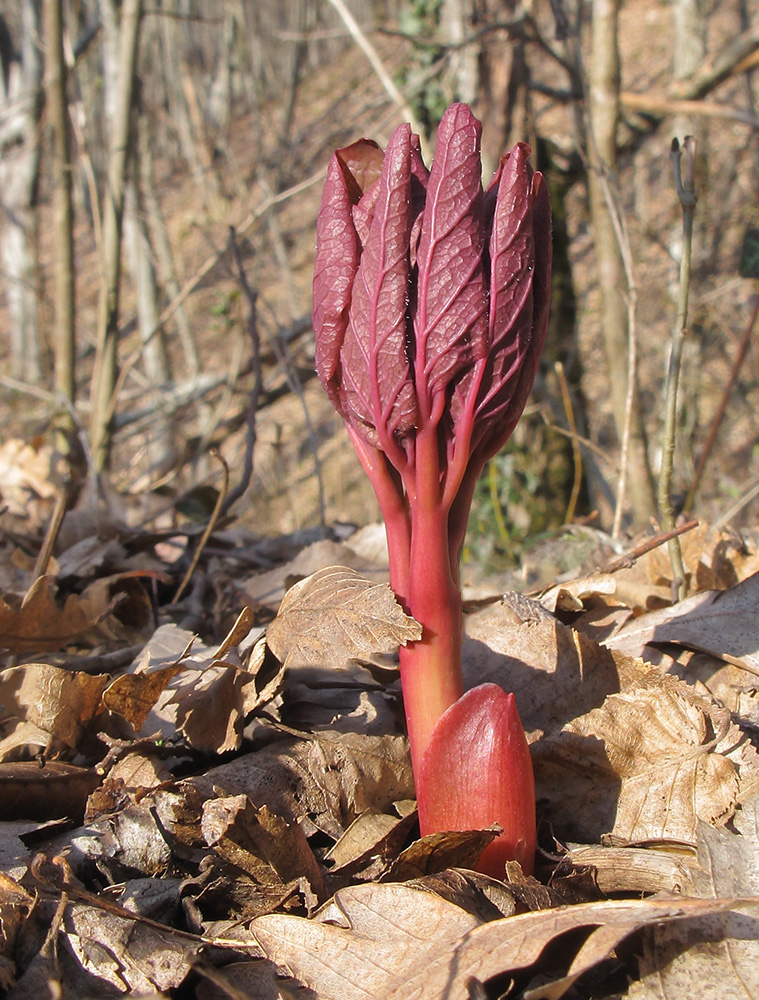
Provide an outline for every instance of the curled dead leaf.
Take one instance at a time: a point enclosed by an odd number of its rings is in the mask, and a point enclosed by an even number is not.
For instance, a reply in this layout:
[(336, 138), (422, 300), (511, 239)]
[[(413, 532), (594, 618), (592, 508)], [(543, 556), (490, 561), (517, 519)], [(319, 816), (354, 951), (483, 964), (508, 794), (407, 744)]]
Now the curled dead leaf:
[(672, 606), (640, 616), (624, 624), (604, 645), (632, 656), (645, 656), (645, 647), (650, 644), (675, 643), (693, 649), (712, 654), (759, 675), (759, 616), (755, 613), (759, 602), (759, 572), (726, 591), (706, 591), (698, 593)]
[(559, 1000), (578, 977), (604, 960), (628, 935), (645, 926), (748, 909), (759, 914), (758, 901), (690, 899), (686, 898), (596, 902), (521, 914), (485, 923), (450, 902), (403, 885), (371, 884), (341, 890), (314, 920), (276, 914), (257, 917), (249, 926), (267, 957), (284, 966), (318, 995), (353, 1000), (381, 997), (390, 1000), (466, 1000), (474, 983), (534, 966), (548, 944), (575, 928), (589, 931), (576, 953), (567, 955), (565, 970), (540, 970), (542, 983), (524, 994), (534, 1000)]
[(0, 597), (0, 647), (15, 653), (58, 650), (96, 624), (99, 616), (92, 617), (77, 595), (69, 595), (62, 606), (56, 601), (57, 581), (53, 576), (41, 576), (35, 581), (22, 599), (13, 593)]
[[(549, 736), (532, 747), (538, 795), (547, 801), (547, 811), (563, 837), (588, 842), (597, 841), (603, 834), (611, 832), (619, 844), (669, 840), (695, 845), (697, 822), (727, 823), (737, 804), (743, 767), (737, 748), (741, 736), (719, 709), (694, 695), (685, 683), (664, 677), (659, 685), (610, 695), (601, 706), (570, 722), (561, 733)], [(753, 767), (748, 761), (745, 771), (750, 775)]]
[[(102, 694), (108, 682), (107, 675), (91, 675), (80, 671), (74, 672), (46, 664), (34, 663), (0, 671), (0, 701), (4, 705), (7, 716), (18, 719), (20, 727), (32, 725), (46, 735), (43, 746), (51, 742), (76, 747), (83, 732), (92, 729), (98, 717), (103, 712)], [(21, 745), (26, 737), (23, 732), (9, 734), (0, 744), (0, 760), (4, 754)]]

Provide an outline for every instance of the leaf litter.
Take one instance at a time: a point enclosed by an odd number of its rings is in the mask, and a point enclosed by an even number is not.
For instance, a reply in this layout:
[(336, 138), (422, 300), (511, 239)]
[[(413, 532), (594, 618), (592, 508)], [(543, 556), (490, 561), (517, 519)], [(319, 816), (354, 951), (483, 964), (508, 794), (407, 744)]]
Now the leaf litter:
[[(195, 573), (234, 579), (239, 606), (222, 632), (214, 614), (188, 628), (192, 597), (170, 606), (160, 587), (179, 570), (151, 555), (150, 573), (132, 574), (127, 547), (113, 548), (113, 533), (102, 532), (107, 559), (89, 546), (86, 559), (58, 558), (87, 574), (42, 577), (0, 599), (0, 643), (8, 652), (0, 668), (0, 989), (11, 999), (40, 995), (59, 982), (63, 995), (171, 995), (182, 987), (202, 997), (432, 998), (502, 995), (549, 1000), (563, 996), (595, 996), (676, 999), (682, 996), (746, 997), (759, 992), (758, 778), (754, 631), (758, 560), (753, 542), (700, 526), (684, 549), (692, 594), (678, 606), (661, 605), (671, 586), (667, 561), (656, 548), (626, 568), (599, 571), (553, 588), (539, 599), (481, 590), (468, 615), (464, 655), (467, 687), (493, 681), (514, 694), (532, 746), (541, 833), (536, 879), (510, 864), (501, 881), (471, 871), (496, 829), (419, 838), (395, 664), (397, 647), (420, 634), (389, 591), (383, 546), (345, 539), (309, 544), (301, 556), (284, 542), (278, 568), (247, 576), (202, 559)], [(115, 670), (111, 655), (129, 655)]]

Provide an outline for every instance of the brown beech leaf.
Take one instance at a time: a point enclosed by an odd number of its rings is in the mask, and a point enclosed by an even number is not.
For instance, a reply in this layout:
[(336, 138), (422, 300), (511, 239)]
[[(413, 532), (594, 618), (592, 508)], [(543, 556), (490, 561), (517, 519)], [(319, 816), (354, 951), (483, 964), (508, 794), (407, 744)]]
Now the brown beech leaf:
[(109, 710), (123, 717), (133, 726), (136, 731), (140, 730), (162, 692), (175, 676), (185, 668), (179, 663), (148, 672), (130, 673), (121, 675), (113, 680), (104, 693), (103, 702)]
[(266, 806), (257, 809), (244, 794), (204, 802), (201, 829), (206, 843), (223, 858), (249, 874), (256, 881), (268, 885), (277, 884), (281, 886), (300, 879), (306, 879), (314, 896), (314, 902), (322, 902), (326, 897), (323, 875), (317, 861), (299, 824), (285, 821)]
[(759, 572), (726, 591), (707, 591), (696, 594), (673, 606), (645, 614), (626, 623), (610, 638), (604, 641), (604, 645), (632, 656), (642, 656), (647, 645), (673, 643), (712, 654), (759, 675), (759, 616), (755, 613), (759, 604)]
[(632, 984), (626, 996), (630, 1000), (722, 1000), (752, 1000), (759, 995), (759, 906), (745, 905), (731, 910), (658, 927), (647, 928), (642, 938), (642, 946), (638, 961), (641, 980)]
[(266, 658), (266, 646), (261, 636), (254, 646), (243, 669), (237, 646), (249, 637), (253, 624), (253, 612), (246, 607), (238, 616), (228, 634), (219, 646), (210, 647), (194, 642), (192, 634), (172, 626), (161, 626), (154, 634), (130, 672), (115, 679), (105, 693), (104, 701), (111, 710), (120, 714), (145, 735), (160, 730), (168, 735), (179, 730), (193, 747), (215, 753), (221, 753), (239, 748), (246, 716), (275, 696), (281, 684), (282, 670), (271, 655)]
[(415, 841), (401, 853), (391, 867), (388, 878), (393, 880), (404, 881), (458, 867), (470, 869), (474, 868), (483, 851), (498, 836), (498, 827), (490, 830), (472, 831), (450, 831), (432, 834)]
[(100, 784), (101, 778), (94, 769), (80, 767), (56, 761), (48, 761), (43, 768), (35, 761), (15, 761), (0, 764), (0, 820), (5, 821), (22, 818), (44, 820), (62, 817), (80, 818), (84, 812), (88, 795)]
[(285, 967), (320, 996), (341, 1000), (386, 998), (392, 986), (422, 969), (435, 954), (447, 954), (461, 937), (480, 924), (480, 920), (456, 905), (433, 894), (398, 883), (369, 884), (340, 890), (314, 920), (275, 914), (257, 917), (249, 927), (268, 958)]
[(182, 732), (193, 747), (215, 753), (221, 753), (240, 748), (246, 718), (276, 695), (282, 683), (283, 668), (274, 661), (275, 670), (267, 674), (264, 668), (272, 658), (263, 639), (259, 639), (253, 649), (246, 668), (216, 657), (201, 670), (188, 672), (187, 680), (182, 683), (181, 677), (170, 701), (177, 705), (176, 715), (177, 729)]
[(404, 885), (369, 884), (339, 891), (314, 921), (290, 915), (265, 915), (252, 920), (250, 928), (268, 958), (285, 967), (318, 995), (340, 1000), (468, 1000), (474, 980), (480, 983), (495, 976), (535, 965), (547, 944), (569, 931), (579, 929), (591, 931), (573, 958), (567, 955), (567, 969), (557, 975), (552, 965), (553, 980), (528, 992), (529, 1000), (559, 1000), (578, 977), (609, 956), (625, 937), (644, 926), (734, 910), (746, 904), (759, 914), (759, 904), (731, 900), (659, 899), (591, 903), (521, 914), (484, 923), (450, 902)]
[[(303, 548), (288, 562), (264, 573), (255, 574), (242, 583), (242, 588), (251, 599), (272, 608), (278, 607), (287, 589), (285, 584), (287, 579), (307, 577), (329, 566), (339, 565), (351, 567), (365, 577), (371, 577), (377, 582), (387, 582), (388, 576), (386, 547), (380, 559), (376, 561), (377, 549), (368, 553), (354, 551), (353, 547), (354, 537), (350, 537), (350, 546), (327, 539), (323, 539)], [(384, 537), (384, 525), (381, 533)]]
[(586, 868), (592, 871), (593, 880), (602, 893), (651, 894), (659, 892), (681, 893), (687, 895), (695, 895), (694, 870), (696, 866), (695, 850), (684, 845), (679, 849), (672, 843), (662, 844), (662, 850), (642, 847), (622, 847), (591, 845), (580, 845), (569, 849), (568, 856), (575, 868)]
[(97, 622), (92, 636), (95, 641), (105, 640), (136, 644), (147, 639), (155, 625), (152, 604), (145, 581), (169, 583), (171, 578), (164, 574), (145, 570), (124, 572), (111, 576), (97, 578), (83, 590), (80, 596), (81, 607), (90, 619)]
[[(652, 927), (644, 935), (639, 967), (642, 980), (632, 985), (628, 994), (631, 1000), (692, 1000), (697, 982), (699, 1000), (742, 1000), (759, 995), (759, 924), (757, 908), (753, 906), (705, 916), (658, 928)], [(718, 828), (699, 824), (698, 842), (697, 892), (706, 897), (727, 897), (737, 893), (743, 896), (759, 897), (759, 797), (754, 796), (737, 808), (731, 827)]]
[(607, 694), (620, 690), (621, 683), (618, 663), (612, 653), (587, 637), (553, 619), (515, 623), (513, 612), (502, 602), (468, 618), (462, 655), (465, 689), (487, 682), (494, 682), (515, 695), (521, 720), (526, 730), (541, 730), (549, 732), (561, 729), (567, 722), (601, 704)]
[(562, 732), (548, 737), (532, 748), (538, 794), (551, 802), (547, 810), (560, 826), (562, 835), (592, 843), (609, 831), (622, 843), (669, 840), (695, 844), (697, 821), (723, 824), (729, 820), (737, 803), (740, 784), (737, 750), (740, 735), (725, 713), (694, 695), (685, 683), (676, 681), (608, 696), (603, 705), (568, 724)]
[(421, 626), (402, 611), (389, 585), (368, 581), (354, 570), (344, 566), (330, 566), (295, 584), (285, 595), (276, 618), (267, 628), (267, 643), (278, 658), (287, 666), (327, 663), (341, 664), (348, 659), (395, 651), (399, 645), (421, 638)]
[[(34, 897), (11, 877), (0, 871), (0, 919), (2, 923), (2, 935), (0, 939), (0, 958), (12, 959), (17, 938), (23, 927), (25, 921), (35, 904)], [(0, 989), (9, 988), (10, 984), (4, 982), (2, 977), (3, 967), (0, 963)]]
[[(629, 994), (631, 1000), (693, 1000), (695, 983), (699, 1000), (742, 1000), (759, 995), (759, 923), (755, 906), (688, 920), (678, 924), (649, 929), (644, 936), (640, 963), (641, 981), (632, 985)], [(697, 886), (699, 896), (726, 897), (736, 890), (743, 896), (759, 897), (759, 798), (754, 796), (736, 811), (731, 829), (700, 825), (698, 855), (700, 876)]]
[(285, 739), (212, 769), (188, 780), (205, 798), (216, 797), (221, 789), (227, 795), (246, 794), (259, 808), (265, 804), (274, 812), (288, 820), (299, 819), (307, 836), (319, 829), (337, 840), (359, 814), (370, 808), (388, 811), (394, 802), (414, 797), (414, 788), (406, 738), (397, 735), (369, 736), (365, 734), (322, 732), (299, 739)]
[(400, 803), (402, 815), (381, 812), (374, 808), (367, 809), (356, 818), (326, 855), (326, 859), (334, 866), (331, 870), (333, 877), (337, 872), (348, 877), (361, 873), (361, 880), (369, 880), (385, 873), (393, 859), (397, 857), (417, 820), (414, 802)]
[[(47, 735), (46, 743), (51, 741), (74, 747), (84, 730), (90, 727), (102, 711), (101, 697), (108, 680), (107, 675), (91, 675), (41, 663), (33, 663), (0, 671), (0, 702), (4, 707), (6, 716), (16, 717), (24, 723), (33, 725)], [(19, 746), (18, 739), (11, 734), (0, 745), (0, 757), (13, 746)]]
[(164, 929), (94, 906), (74, 903), (66, 910), (63, 932), (74, 957), (86, 971), (123, 993), (134, 995), (152, 995), (155, 990), (166, 990), (181, 985), (189, 972), (195, 956), (202, 946), (200, 940), (194, 941), (187, 934), (175, 933), (169, 926)]
[(97, 622), (99, 616), (91, 617), (77, 595), (70, 595), (61, 607), (56, 600), (57, 582), (53, 576), (41, 576), (34, 582), (22, 600), (12, 593), (0, 597), (0, 647), (16, 653), (59, 650), (77, 636), (85, 632)]

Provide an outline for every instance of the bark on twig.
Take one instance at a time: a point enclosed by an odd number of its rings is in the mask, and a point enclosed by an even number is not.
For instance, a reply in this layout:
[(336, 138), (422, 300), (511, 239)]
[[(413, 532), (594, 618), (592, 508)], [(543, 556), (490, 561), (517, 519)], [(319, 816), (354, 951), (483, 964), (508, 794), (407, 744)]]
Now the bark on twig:
[[(676, 190), (682, 208), (683, 220), (683, 233), (676, 323), (673, 331), (666, 387), (665, 420), (662, 444), (662, 462), (658, 486), (658, 500), (662, 527), (670, 532), (675, 527), (675, 516), (671, 496), (671, 486), (676, 438), (677, 400), (683, 346), (687, 332), (687, 321), (690, 280), (694, 214), (696, 202), (695, 185), (695, 167), (696, 143), (692, 137), (686, 137), (682, 151), (676, 138), (672, 144), (672, 157)], [(668, 543), (673, 572), (673, 586), (682, 600), (687, 593), (687, 584), (679, 539), (675, 535)], [(682, 171), (682, 160), (685, 156), (685, 172)]]

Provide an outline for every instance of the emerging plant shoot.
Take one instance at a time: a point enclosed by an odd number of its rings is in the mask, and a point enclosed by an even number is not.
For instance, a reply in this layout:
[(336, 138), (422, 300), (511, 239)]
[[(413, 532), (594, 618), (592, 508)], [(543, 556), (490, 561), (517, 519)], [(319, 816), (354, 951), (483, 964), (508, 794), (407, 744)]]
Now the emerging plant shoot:
[(318, 219), (313, 301), (317, 373), (341, 417), (376, 493), (386, 523), (392, 587), (403, 606), (423, 627), (423, 639), (400, 649), (400, 669), (422, 836), (435, 831), (477, 829), (497, 822), (504, 831), (480, 859), (480, 869), (503, 876), (505, 860), (514, 859), (531, 872), (535, 846), (534, 788), (528, 747), (512, 695), (489, 683), (464, 694), (461, 667), (462, 618), (458, 562), (476, 482), (486, 462), (500, 450), (515, 428), (530, 392), (542, 351), (548, 316), (551, 257), (550, 208), (545, 182), (528, 164), (529, 148), (520, 142), (503, 158), (486, 192), (481, 185), (480, 124), (466, 105), (453, 104), (441, 119), (431, 171), (422, 162), (418, 139), (405, 124), (396, 129), (384, 154), (374, 141), (363, 139), (335, 152), (329, 166)]

